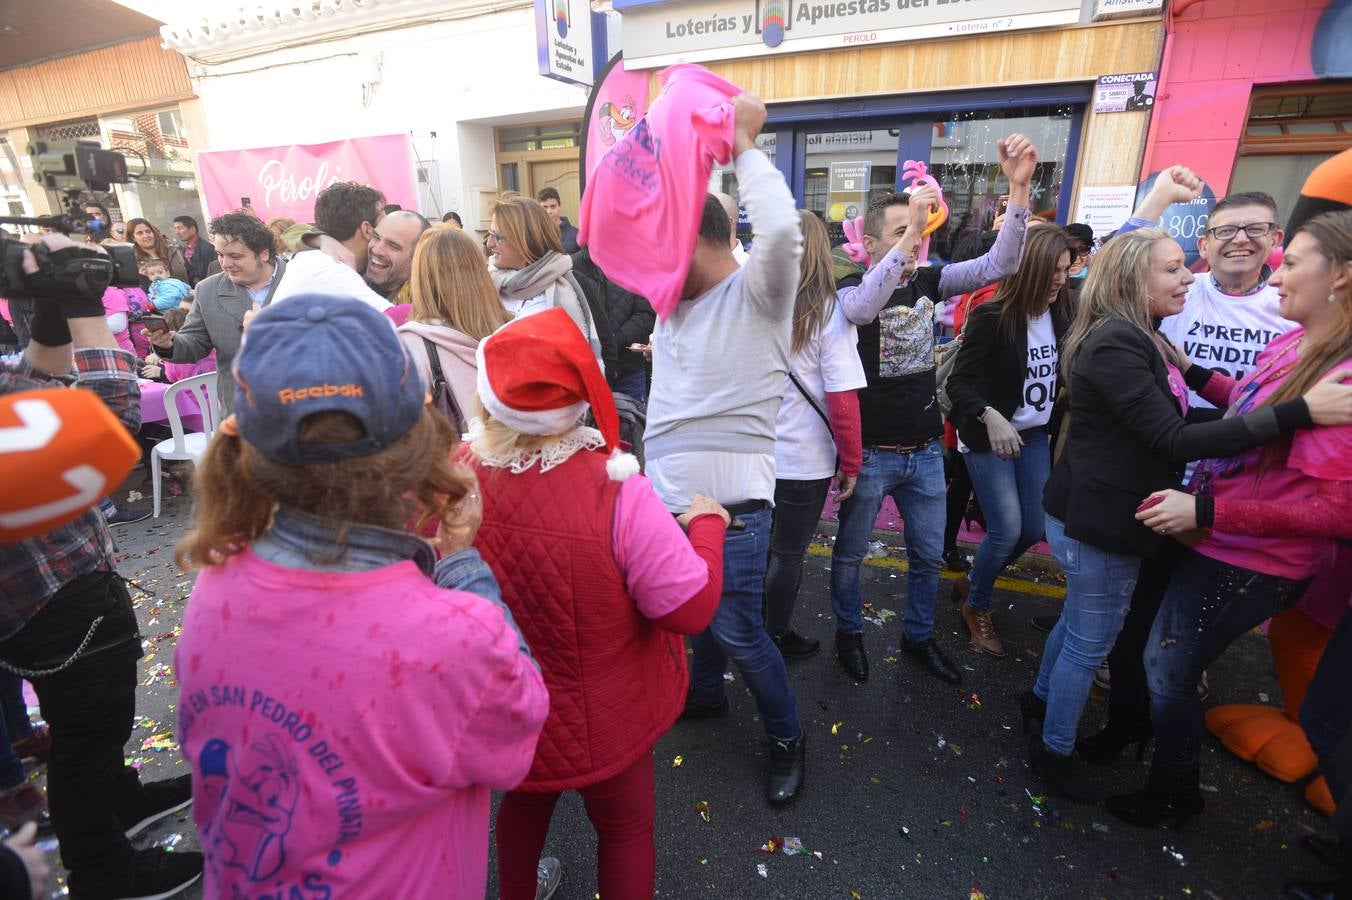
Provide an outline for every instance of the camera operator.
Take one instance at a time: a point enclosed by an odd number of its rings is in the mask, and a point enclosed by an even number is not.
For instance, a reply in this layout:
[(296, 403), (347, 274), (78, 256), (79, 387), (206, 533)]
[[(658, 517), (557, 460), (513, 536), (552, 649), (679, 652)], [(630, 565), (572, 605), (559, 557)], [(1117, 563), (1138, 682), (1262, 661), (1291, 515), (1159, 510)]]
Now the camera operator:
[[(44, 535), (0, 546), (0, 667), (29, 679), (35, 689), (53, 738), (47, 772), (49, 809), (74, 898), (165, 896), (201, 877), (202, 855), (197, 853), (169, 853), (161, 849), (134, 850), (127, 836), (191, 802), (190, 776), (141, 786), (136, 770), (126, 765), (122, 752), (132, 730), (141, 644), (137, 621), (124, 580), (114, 571), (114, 545), (107, 524), (96, 509), (79, 518)], [(23, 251), (23, 266), (32, 307), (31, 339), (22, 358), (0, 367), (0, 394), (73, 384), (91, 390), (134, 432), (140, 424), (140, 400), (132, 353), (119, 349), (104, 317), (99, 290), (81, 290), (59, 277), (59, 267), (92, 251), (58, 234), (41, 238), (55, 267), (42, 271), (31, 249)]]

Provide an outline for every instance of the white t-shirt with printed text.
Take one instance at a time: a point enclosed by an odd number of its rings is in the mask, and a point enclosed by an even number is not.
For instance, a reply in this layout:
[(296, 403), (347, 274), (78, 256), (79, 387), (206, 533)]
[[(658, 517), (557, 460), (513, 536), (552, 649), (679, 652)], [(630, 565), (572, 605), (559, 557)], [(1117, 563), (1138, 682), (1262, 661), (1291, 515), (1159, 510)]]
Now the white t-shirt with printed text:
[(1057, 367), (1059, 354), (1050, 311), (1039, 316), (1030, 318), (1027, 327), (1027, 355), (1026, 372), (1019, 406), (1014, 412), (1010, 422), (1017, 431), (1046, 425), (1049, 421), (1058, 390)]
[[(1189, 356), (1193, 363), (1223, 372), (1238, 379), (1251, 370), (1255, 359), (1272, 340), (1295, 327), (1295, 323), (1278, 314), (1279, 299), (1276, 289), (1267, 285), (1251, 295), (1235, 296), (1224, 293), (1216, 284), (1212, 272), (1198, 276), (1190, 287), (1185, 307), (1181, 313), (1163, 320), (1159, 331)], [(1211, 404), (1190, 390), (1189, 408), (1214, 408)]]

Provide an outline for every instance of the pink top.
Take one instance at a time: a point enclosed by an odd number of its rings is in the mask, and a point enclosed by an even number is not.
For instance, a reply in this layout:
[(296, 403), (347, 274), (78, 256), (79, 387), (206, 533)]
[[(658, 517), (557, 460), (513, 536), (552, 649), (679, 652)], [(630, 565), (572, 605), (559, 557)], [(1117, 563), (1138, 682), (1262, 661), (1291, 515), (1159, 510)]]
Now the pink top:
[(174, 667), (180, 680), (179, 741), (193, 774), (194, 814), (206, 859), (205, 897), (422, 897), (481, 898), (485, 895), (490, 790), (514, 788), (530, 769), (549, 703), (543, 681), (497, 604), (473, 595), (439, 589), (410, 560), (363, 572), (324, 572), (278, 567), (246, 551), (198, 576), (175, 653)]
[(604, 155), (590, 176), (580, 209), (579, 243), (590, 247), (592, 259), (614, 283), (648, 298), (660, 319), (665, 320), (679, 303), (695, 245), (713, 163), (731, 158), (735, 124), (731, 99), (742, 90), (698, 65), (681, 64), (665, 69), (659, 77), (664, 87), (646, 115)]
[[(1279, 460), (1260, 476), (1259, 467), (1265, 447), (1232, 458), (1208, 461), (1201, 475), (1203, 490), (1220, 500), (1253, 500), (1297, 504), (1315, 493), (1319, 480), (1352, 481), (1352, 426), (1320, 427), (1298, 430), (1291, 439), (1289, 452), (1284, 462)], [(1311, 578), (1332, 555), (1332, 541), (1302, 537), (1254, 537), (1214, 532), (1195, 548), (1202, 554), (1226, 563), (1266, 574), (1293, 579)], [(1256, 359), (1253, 370), (1238, 383), (1231, 395), (1228, 416), (1245, 414), (1273, 394), (1289, 376), (1298, 358), (1298, 348), (1303, 329), (1298, 328), (1274, 339)], [(1334, 369), (1352, 371), (1352, 360), (1346, 360)]]
[(1179, 404), (1181, 414), (1186, 417), (1189, 407), (1189, 391), (1183, 373), (1171, 362), (1166, 359), (1167, 376), (1171, 392)]
[[(108, 287), (103, 294), (102, 299), (105, 315), (109, 320), (109, 326), (114, 329), (114, 337), (121, 349), (136, 354), (136, 349), (131, 339), (129, 327), (129, 315), (131, 308), (126, 292), (116, 287)], [(114, 325), (120, 323), (120, 328)]]
[(627, 589), (643, 617), (657, 619), (679, 608), (704, 588), (709, 579), (709, 567), (691, 548), (690, 542), (672, 514), (666, 509), (645, 476), (635, 475), (623, 482), (618, 493), (612, 533), (612, 545), (616, 562), (624, 578)]
[(214, 347), (207, 356), (194, 363), (176, 363), (165, 360), (162, 364), (166, 382), (173, 383), (199, 375), (217, 371), (216, 351)]

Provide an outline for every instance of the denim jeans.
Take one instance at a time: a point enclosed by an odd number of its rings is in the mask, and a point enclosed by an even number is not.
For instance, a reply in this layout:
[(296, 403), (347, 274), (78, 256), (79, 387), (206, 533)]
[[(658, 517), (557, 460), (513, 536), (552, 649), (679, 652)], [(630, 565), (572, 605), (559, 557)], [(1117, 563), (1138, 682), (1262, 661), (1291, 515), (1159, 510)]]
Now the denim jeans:
[(1204, 712), (1196, 688), (1203, 671), (1241, 635), (1298, 602), (1310, 581), (1293, 580), (1242, 569), (1189, 550), (1178, 564), (1147, 642), (1144, 660), (1151, 694), (1151, 707), (1156, 743), (1154, 764), (1170, 772), (1184, 773), (1198, 768)]
[(1018, 459), (1001, 459), (993, 452), (972, 452), (965, 454), (967, 467), (986, 521), (986, 535), (976, 553), (970, 575), (971, 588), (968, 603), (973, 609), (984, 610), (989, 608), (996, 578), (1005, 567), (1043, 537), (1046, 516), (1042, 504), (1043, 491), (1050, 474), (1050, 455), (1047, 428), (1038, 427), (1020, 431), (1024, 444)]
[(937, 438), (917, 450), (905, 453), (864, 447), (862, 468), (853, 495), (841, 506), (837, 539), (832, 555), (831, 596), (839, 632), (862, 633), (862, 600), (859, 569), (866, 554), (873, 526), (886, 496), (892, 495), (905, 522), (904, 533), (909, 566), (907, 577), (907, 607), (902, 622), (903, 637), (912, 642), (926, 641), (932, 634), (942, 558), (946, 513), (943, 449)]
[[(647, 401), (648, 388), (646, 371), (641, 368), (632, 372), (616, 375), (613, 390), (617, 393), (623, 393), (643, 403)], [(630, 352), (625, 349), (620, 352)]]
[(1352, 847), (1352, 692), (1347, 689), (1352, 683), (1352, 610), (1344, 615), (1323, 653), (1300, 710), (1300, 722), (1317, 756), (1337, 808), (1334, 818), (1335, 829), (1344, 847)]
[(724, 675), (729, 659), (736, 664), (754, 697), (766, 729), (771, 739), (790, 740), (800, 737), (802, 731), (784, 660), (765, 628), (763, 602), (772, 512), (768, 508), (736, 517), (746, 528), (726, 532), (723, 565), (723, 591), (718, 609), (708, 629), (692, 638), (691, 695), (697, 702), (718, 703), (725, 694)]
[(0, 643), (0, 658), (23, 668), (49, 668), (63, 663), (83, 640), (95, 616), (104, 616), (88, 648), (65, 671), (31, 679), (52, 736), (47, 789), (49, 809), (64, 865), (69, 869), (71, 894), (87, 893), (122, 879), (134, 852), (123, 830), (138, 819), (139, 782), (136, 769), (126, 766), (123, 751), (132, 731), (140, 644), (136, 618), (122, 577), (110, 572), (93, 572), (65, 585), (18, 633)]
[(1046, 518), (1047, 537), (1054, 556), (1066, 575), (1066, 598), (1061, 616), (1047, 639), (1034, 693), (1048, 703), (1043, 726), (1043, 742), (1050, 751), (1064, 756), (1073, 753), (1078, 724), (1092, 685), (1094, 672), (1107, 657), (1122, 626), (1140, 568), (1141, 558), (1109, 552), (1066, 536), (1064, 523), (1049, 514)]
[(24, 781), (26, 777), (22, 761), (10, 744), (26, 737), (35, 729), (28, 717), (22, 694), (22, 681), (19, 676), (0, 670), (0, 750), (0, 790), (12, 788)]
[(818, 525), (831, 482), (829, 478), (803, 481), (781, 479), (776, 482), (775, 503), (770, 541), (770, 557), (765, 587), (766, 627), (771, 635), (782, 635), (791, 630), (792, 614), (800, 586), (804, 556)]

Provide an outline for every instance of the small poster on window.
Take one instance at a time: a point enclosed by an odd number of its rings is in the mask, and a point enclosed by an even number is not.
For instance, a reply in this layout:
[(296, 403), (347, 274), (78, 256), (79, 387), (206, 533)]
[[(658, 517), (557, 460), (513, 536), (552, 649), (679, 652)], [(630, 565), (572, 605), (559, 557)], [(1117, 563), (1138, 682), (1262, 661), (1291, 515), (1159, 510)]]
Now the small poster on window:
[(868, 192), (871, 168), (871, 162), (839, 162), (831, 163), (829, 173), (829, 185), (830, 201), (827, 213), (827, 222), (840, 222), (853, 219), (863, 214)]
[(1106, 75), (1099, 76), (1094, 95), (1094, 113), (1104, 113), (1135, 111), (1148, 111), (1154, 108), (1157, 85), (1157, 72), (1152, 72), (1141, 73)]

